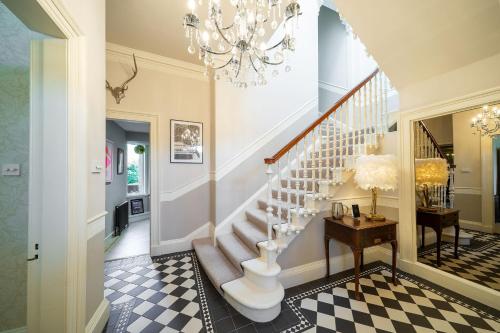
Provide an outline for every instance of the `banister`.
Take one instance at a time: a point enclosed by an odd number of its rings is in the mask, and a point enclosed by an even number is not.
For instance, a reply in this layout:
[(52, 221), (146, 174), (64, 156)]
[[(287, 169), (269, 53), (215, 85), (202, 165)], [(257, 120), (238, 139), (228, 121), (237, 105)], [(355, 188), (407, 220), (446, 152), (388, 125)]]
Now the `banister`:
[(352, 89), (338, 101), (326, 112), (307, 128), (293, 139), (273, 156), (264, 160), (266, 165), (270, 165), (274, 164), (295, 146), (311, 132), (338, 109), (347, 101), (357, 92), (363, 87), (379, 73), (378, 67), (376, 70), (360, 83)]
[(419, 123), (426, 134), (430, 139), (434, 146), (437, 150), (441, 158), (446, 159), (446, 157), (444, 153), (434, 137), (427, 127), (423, 121), (419, 121)]

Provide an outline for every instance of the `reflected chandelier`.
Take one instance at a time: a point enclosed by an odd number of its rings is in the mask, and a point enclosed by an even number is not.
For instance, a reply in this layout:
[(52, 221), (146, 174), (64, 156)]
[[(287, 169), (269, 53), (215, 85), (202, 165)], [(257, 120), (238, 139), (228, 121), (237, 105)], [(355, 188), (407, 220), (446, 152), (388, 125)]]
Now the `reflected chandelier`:
[[(298, 18), (301, 14), (301, 8), (297, 0), (188, 0), (188, 7), (190, 11), (184, 18), (184, 27), (186, 36), (189, 41), (188, 52), (192, 54), (198, 53), (206, 68), (206, 75), (211, 68), (215, 80), (225, 79), (238, 87), (245, 88), (249, 86), (266, 85), (266, 69), (271, 66), (276, 67), (272, 72), (273, 77), (279, 75), (278, 66), (284, 64), (286, 73), (292, 69), (287, 60), (295, 50), (295, 31), (298, 27)], [(268, 46), (265, 39), (274, 34), (281, 25), (283, 25), (283, 35), (281, 39), (272, 45)], [(235, 12), (231, 22), (225, 22), (222, 6), (223, 1), (229, 2), (231, 6), (224, 6), (224, 9), (233, 7)], [(204, 1), (208, 6), (208, 15), (202, 26), (200, 18), (196, 13), (196, 6), (203, 7)]]
[(472, 119), (471, 127), (483, 136), (488, 135), (493, 136), (499, 132), (500, 128), (500, 109), (497, 107), (489, 107), (488, 105), (484, 105), (481, 113)]

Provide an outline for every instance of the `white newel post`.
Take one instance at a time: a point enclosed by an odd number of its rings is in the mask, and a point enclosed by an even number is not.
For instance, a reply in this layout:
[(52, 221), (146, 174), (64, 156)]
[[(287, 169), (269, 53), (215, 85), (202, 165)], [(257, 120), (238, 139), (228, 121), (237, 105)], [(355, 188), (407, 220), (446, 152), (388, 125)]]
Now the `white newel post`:
[(455, 187), (454, 181), (455, 175), (455, 167), (450, 167), (450, 171), (449, 176), (450, 177), (449, 192), (450, 208), (454, 208)]

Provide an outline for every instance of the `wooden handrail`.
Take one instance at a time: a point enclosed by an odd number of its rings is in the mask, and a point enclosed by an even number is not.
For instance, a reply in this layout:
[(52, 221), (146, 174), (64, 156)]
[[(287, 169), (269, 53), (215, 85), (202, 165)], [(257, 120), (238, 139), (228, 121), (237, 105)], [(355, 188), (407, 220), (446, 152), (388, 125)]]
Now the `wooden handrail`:
[(427, 127), (423, 121), (419, 121), (420, 125), (423, 129), (426, 134), (431, 140), (434, 146), (437, 150), (441, 158), (446, 159), (446, 157), (444, 153), (434, 137)]
[(326, 112), (320, 117), (312, 124), (306, 129), (298, 135), (280, 150), (272, 157), (265, 159), (265, 164), (270, 165), (274, 164), (282, 157), (294, 147), (312, 131), (338, 109), (356, 93), (378, 74), (379, 70), (378, 67), (376, 70), (360, 83), (352, 89), (338, 101), (334, 105), (330, 110)]

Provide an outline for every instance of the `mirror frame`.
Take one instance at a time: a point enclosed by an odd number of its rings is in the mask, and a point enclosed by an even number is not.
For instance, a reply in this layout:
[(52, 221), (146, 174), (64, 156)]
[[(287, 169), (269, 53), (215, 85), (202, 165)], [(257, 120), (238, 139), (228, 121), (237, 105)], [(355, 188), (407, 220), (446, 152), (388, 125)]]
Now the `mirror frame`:
[[(399, 236), (400, 252), (399, 263), (401, 268), (410, 273), (452, 290), (465, 296), (496, 309), (500, 309), (500, 292), (475, 283), (465, 279), (430, 266), (418, 262), (417, 257), (416, 197), (415, 191), (414, 146), (414, 122), (421, 120), (474, 109), (486, 104), (497, 103), (500, 99), (500, 87), (494, 88), (444, 102), (406, 111), (400, 111), (399, 116), (400, 140), (399, 144), (400, 160), (401, 167), (400, 171), (399, 212)], [(483, 199), (483, 213), (485, 208)], [(485, 181), (483, 177), (483, 186)]]

